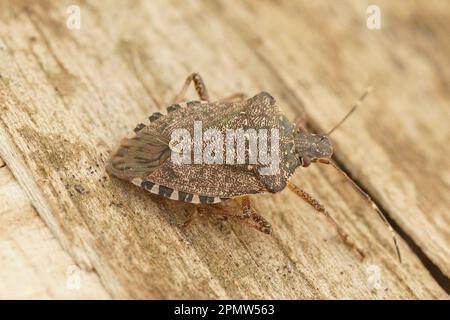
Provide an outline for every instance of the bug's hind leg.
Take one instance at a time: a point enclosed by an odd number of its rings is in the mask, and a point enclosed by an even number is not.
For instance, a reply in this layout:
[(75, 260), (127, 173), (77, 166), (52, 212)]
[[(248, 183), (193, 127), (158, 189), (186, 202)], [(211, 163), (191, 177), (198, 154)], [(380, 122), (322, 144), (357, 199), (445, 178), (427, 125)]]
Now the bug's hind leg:
[(310, 195), (301, 189), (290, 182), (288, 182), (288, 188), (310, 205), (317, 211), (325, 216), (330, 223), (335, 227), (340, 237), (345, 244), (360, 255), (363, 260), (365, 257), (365, 253), (360, 249), (358, 247), (354, 242), (350, 240), (348, 235), (326, 209), (326, 208)]
[(187, 215), (187, 216), (186, 220), (182, 223), (180, 227), (183, 229), (187, 229), (190, 226), (197, 215), (198, 214), (198, 210), (195, 208), (193, 208), (189, 207), (187, 211), (186, 209)]
[(188, 89), (191, 82), (194, 82), (195, 89), (198, 94), (199, 98), (204, 101), (209, 101), (209, 98), (207, 90), (203, 80), (201, 76), (197, 73), (191, 73), (187, 78), (182, 88), (178, 94), (174, 99), (174, 103), (178, 103), (184, 101), (185, 95)]
[(225, 218), (229, 218), (234, 220), (246, 226), (254, 228), (259, 231), (267, 234), (271, 234), (272, 230), (270, 224), (251, 207), (248, 197), (244, 197), (243, 199), (238, 199), (238, 203), (241, 208), (231, 207), (233, 206), (215, 205), (206, 205), (198, 206), (197, 209), (200, 214), (210, 215), (212, 214), (221, 216)]

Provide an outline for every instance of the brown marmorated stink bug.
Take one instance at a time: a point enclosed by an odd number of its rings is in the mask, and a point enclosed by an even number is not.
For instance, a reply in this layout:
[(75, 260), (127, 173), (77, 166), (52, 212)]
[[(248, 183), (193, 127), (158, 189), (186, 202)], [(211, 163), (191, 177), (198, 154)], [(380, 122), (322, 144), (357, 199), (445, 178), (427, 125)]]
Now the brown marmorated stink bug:
[[(152, 193), (171, 199), (195, 204), (196, 212), (217, 214), (233, 219), (267, 234), (272, 232), (271, 226), (251, 205), (248, 194), (273, 193), (282, 191), (286, 186), (324, 216), (333, 224), (344, 243), (364, 258), (364, 253), (350, 240), (347, 234), (320, 203), (310, 195), (289, 181), (296, 168), (300, 166), (306, 167), (315, 162), (331, 165), (341, 173), (365, 198), (376, 211), (391, 232), (399, 260), (401, 261), (400, 253), (393, 229), (372, 199), (330, 159), (333, 151), (329, 136), (356, 108), (370, 91), (365, 92), (345, 117), (327, 134), (315, 134), (306, 131), (303, 124), (292, 124), (281, 112), (275, 103), (275, 99), (266, 92), (262, 92), (251, 98), (239, 93), (215, 102), (211, 102), (203, 81), (199, 74), (193, 73), (187, 79), (182, 89), (168, 108), (166, 116), (158, 112), (150, 115), (148, 124), (139, 124), (130, 137), (123, 140), (120, 145), (112, 154), (107, 165), (107, 171), (121, 179), (126, 179)], [(192, 81), (201, 101), (193, 101), (183, 102), (187, 90)], [(241, 209), (217, 203), (230, 198), (234, 199)], [(272, 158), (271, 168), (276, 170), (268, 170), (268, 148), (271, 152)], [(269, 131), (274, 139), (267, 141)], [(199, 123), (204, 131), (197, 132)], [(179, 157), (185, 151), (184, 158)], [(194, 139), (190, 139), (193, 133)]]

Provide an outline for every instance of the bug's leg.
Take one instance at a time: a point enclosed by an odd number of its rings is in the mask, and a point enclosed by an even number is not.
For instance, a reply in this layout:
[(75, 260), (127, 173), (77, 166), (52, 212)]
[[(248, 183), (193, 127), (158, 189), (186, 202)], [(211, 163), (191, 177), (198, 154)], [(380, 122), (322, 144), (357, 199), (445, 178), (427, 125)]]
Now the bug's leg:
[[(211, 214), (219, 215), (225, 218), (229, 218), (237, 221), (244, 225), (254, 228), (261, 232), (271, 235), (272, 229), (269, 223), (252, 208), (249, 203), (239, 203), (241, 204), (243, 212), (247, 211), (247, 213), (242, 213), (238, 208), (221, 206), (215, 205), (199, 206), (198, 209), (200, 213)], [(247, 202), (247, 200), (242, 201)]]
[(189, 208), (188, 214), (186, 219), (182, 225), (181, 226), (182, 229), (185, 229), (191, 225), (198, 212), (199, 211), (195, 208)]
[(391, 225), (383, 213), (369, 195), (363, 190), (348, 176), (346, 172), (341, 169), (336, 163), (327, 159), (317, 159), (316, 162), (330, 165), (336, 169), (339, 173), (343, 175), (346, 180), (350, 182), (353, 186), (366, 200), (377, 213), (380, 218), (388, 229), (391, 234), (392, 238), (398, 258), (400, 263), (402, 262), (402, 259), (400, 250), (395, 233)]
[(257, 212), (251, 205), (250, 199), (247, 195), (242, 197), (235, 200), (240, 204), (243, 211), (243, 214), (240, 219), (244, 223), (264, 233), (268, 234), (272, 234), (272, 228), (269, 222), (260, 215)]
[(353, 250), (357, 252), (363, 260), (365, 257), (364, 252), (360, 249), (358, 247), (354, 242), (350, 240), (348, 235), (326, 209), (326, 208), (310, 195), (301, 189), (290, 182), (288, 182), (288, 188), (310, 205), (318, 212), (324, 215), (327, 219), (336, 229), (339, 235), (343, 242)]
[(238, 102), (247, 99), (248, 97), (245, 93), (239, 92), (230, 96), (220, 99), (221, 102)]
[(200, 99), (204, 101), (209, 101), (209, 98), (206, 87), (201, 77), (198, 73), (191, 73), (187, 78), (182, 88), (178, 94), (174, 99), (174, 102), (177, 103), (184, 101), (184, 98), (187, 91), (191, 82), (192, 82), (193, 80), (196, 91), (198, 94)]
[(295, 127), (301, 131), (307, 131), (306, 128), (306, 121), (305, 117), (301, 116), (299, 116), (295, 119), (294, 123)]

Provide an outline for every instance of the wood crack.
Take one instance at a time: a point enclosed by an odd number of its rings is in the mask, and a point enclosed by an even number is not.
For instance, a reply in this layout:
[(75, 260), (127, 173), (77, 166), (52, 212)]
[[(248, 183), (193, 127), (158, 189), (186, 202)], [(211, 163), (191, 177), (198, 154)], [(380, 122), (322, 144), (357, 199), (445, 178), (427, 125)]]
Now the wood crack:
[(334, 160), (345, 173), (365, 192), (369, 195), (385, 216), (388, 221), (397, 234), (402, 238), (411, 250), (421, 262), (423, 266), (427, 269), (433, 278), (446, 293), (450, 295), (450, 280), (443, 272), (431, 259), (409, 234), (395, 221), (386, 209), (377, 198), (370, 193), (367, 188), (363, 185), (359, 179), (354, 178), (350, 170), (345, 166), (343, 161), (341, 161), (334, 155)]

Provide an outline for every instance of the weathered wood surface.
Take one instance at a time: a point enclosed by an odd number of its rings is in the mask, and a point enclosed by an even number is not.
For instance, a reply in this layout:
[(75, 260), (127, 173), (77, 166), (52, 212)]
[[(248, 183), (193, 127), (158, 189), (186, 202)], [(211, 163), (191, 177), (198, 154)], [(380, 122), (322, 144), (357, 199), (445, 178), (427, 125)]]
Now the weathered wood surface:
[(16, 181), (7, 167), (1, 165), (0, 160), (0, 295), (0, 299), (26, 299), (30, 298), (61, 299), (101, 299), (109, 297), (95, 272), (80, 269), (69, 255), (63, 249), (39, 216), (24, 191)]
[[(448, 40), (450, 7), (442, 1), (382, 2), (382, 30), (374, 31), (366, 29), (366, 2), (350, 1), (344, 5), (330, 2), (213, 1), (207, 2), (185, 1), (81, 2), (82, 30), (67, 30), (65, 10), (69, 2), (30, 2), (1, 1), (0, 10), (0, 155), (53, 235), (79, 266), (97, 274), (108, 295), (114, 298), (448, 298), (450, 269), (449, 169), (449, 67), (450, 44)], [(274, 225), (273, 237), (210, 217), (199, 219), (186, 231), (179, 227), (186, 216), (182, 204), (163, 200), (105, 174), (104, 165), (111, 148), (150, 113), (163, 110), (191, 71), (201, 72), (214, 99), (242, 90), (252, 95), (264, 89), (276, 97), (279, 105), (291, 119), (306, 112), (311, 127), (322, 132), (334, 126), (370, 81), (377, 88), (365, 105), (333, 135), (336, 159), (374, 198), (394, 222), (402, 236), (400, 244), (405, 262), (398, 264), (387, 230), (355, 190), (330, 168), (318, 165), (296, 171), (293, 181), (320, 199), (369, 256), (363, 261), (345, 247), (328, 224), (289, 190), (273, 195), (252, 197), (255, 207)], [(381, 287), (370, 286), (376, 268), (381, 271)], [(107, 296), (98, 288), (98, 298)], [(36, 297), (47, 296), (37, 291)]]

